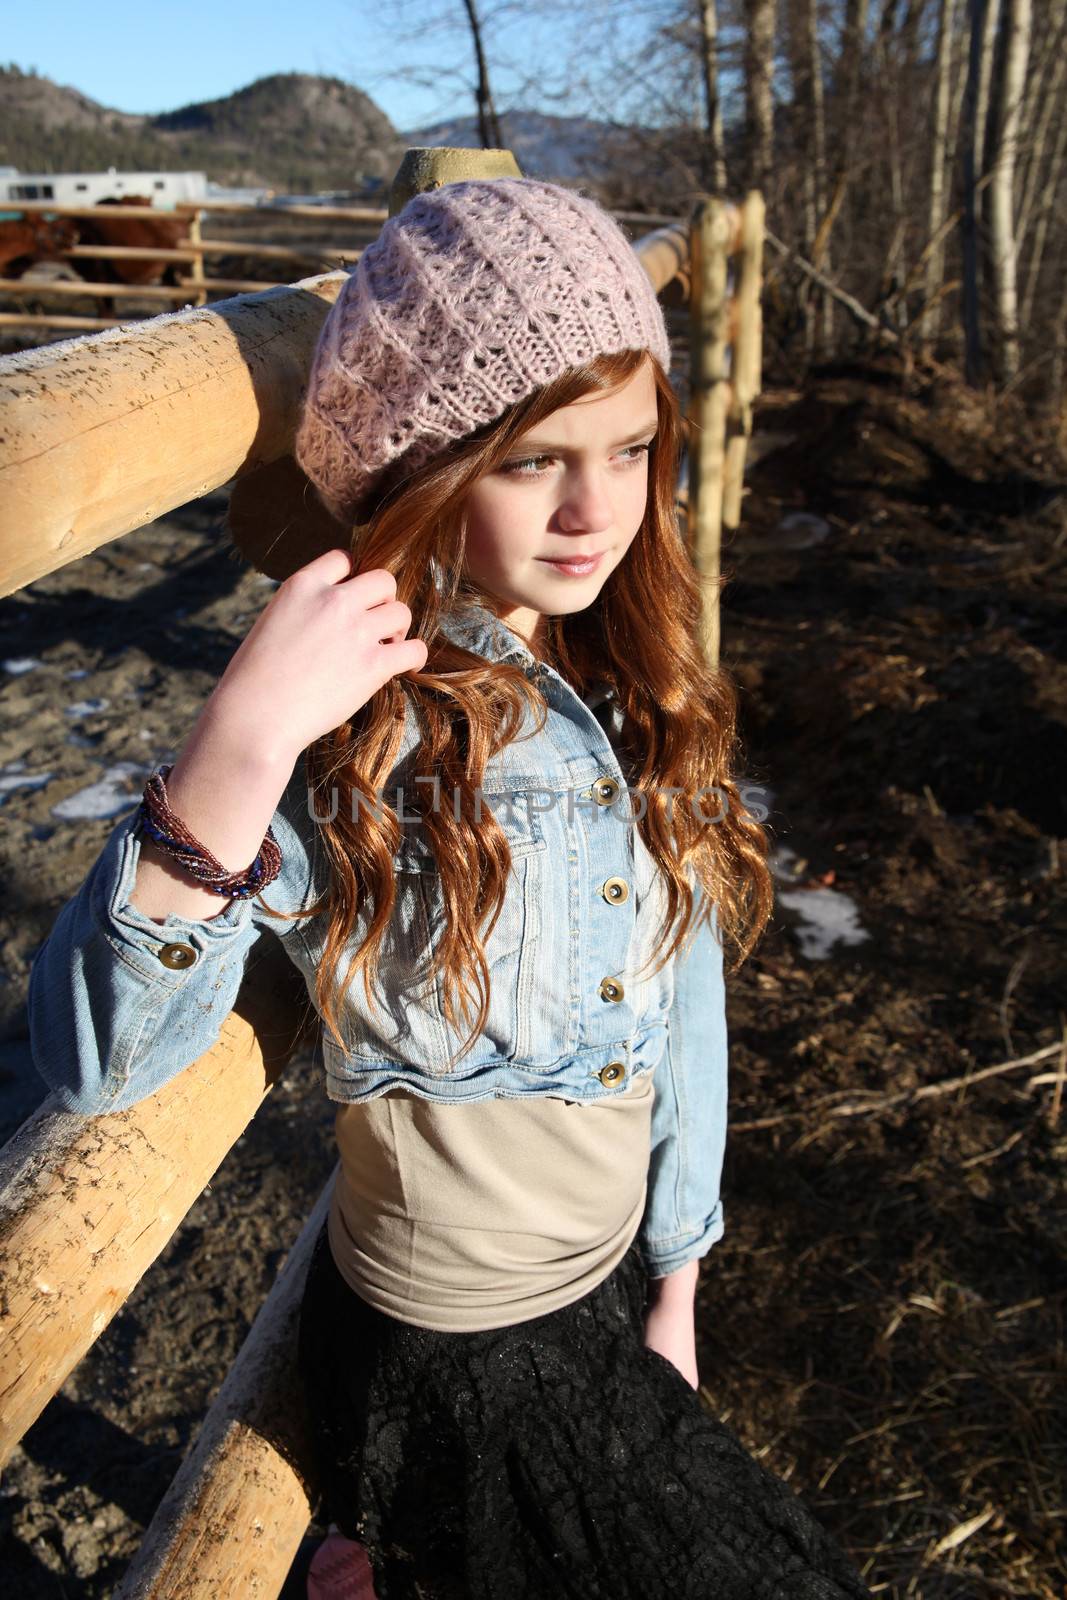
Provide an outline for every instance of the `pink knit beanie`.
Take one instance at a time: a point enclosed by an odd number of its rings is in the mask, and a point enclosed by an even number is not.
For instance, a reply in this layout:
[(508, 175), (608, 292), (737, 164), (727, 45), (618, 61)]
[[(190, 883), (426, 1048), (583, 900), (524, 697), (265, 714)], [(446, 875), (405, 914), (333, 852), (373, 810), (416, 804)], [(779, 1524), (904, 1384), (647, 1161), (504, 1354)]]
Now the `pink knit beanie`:
[(342, 521), (359, 521), (359, 508), (388, 467), (402, 456), (413, 471), (445, 446), (495, 419), (534, 389), (598, 354), (645, 347), (669, 370), (670, 352), (665, 320), (654, 289), (623, 231), (599, 202), (552, 183), (524, 178), (458, 180), (412, 197), (363, 252), (328, 315), (315, 352), (294, 454), (332, 513)]

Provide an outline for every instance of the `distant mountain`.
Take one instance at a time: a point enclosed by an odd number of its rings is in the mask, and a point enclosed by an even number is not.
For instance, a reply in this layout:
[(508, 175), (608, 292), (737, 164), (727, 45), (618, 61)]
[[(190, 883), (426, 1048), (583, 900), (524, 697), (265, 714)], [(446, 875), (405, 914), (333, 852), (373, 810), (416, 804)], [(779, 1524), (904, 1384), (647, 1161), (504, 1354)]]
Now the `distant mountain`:
[[(370, 179), (388, 186), (408, 146), (480, 147), (476, 117), (467, 115), (400, 133), (368, 95), (337, 78), (295, 73), (265, 77), (225, 97), (154, 115), (126, 113), (99, 104), (77, 90), (11, 67), (0, 70), (0, 165), (10, 164), (25, 172), (156, 168), (202, 170), (218, 185), (268, 188), (303, 194), (326, 190), (359, 192)], [(588, 119), (517, 110), (501, 114), (502, 136), (526, 176), (587, 185), (600, 199), (620, 209), (641, 209), (650, 193), (661, 208), (670, 200), (669, 185), (689, 183), (684, 166), (679, 180), (661, 154), (664, 136)]]
[(27, 171), (41, 171), (169, 168), (203, 170), (215, 182), (234, 185), (266, 185), (288, 191), (307, 192), (323, 189), (359, 189), (367, 177), (391, 179), (406, 147), (387, 117), (364, 92), (338, 79), (305, 74), (279, 74), (260, 79), (230, 96), (154, 116), (119, 112), (95, 102), (77, 90), (13, 68), (0, 69), (0, 162)]
[[(554, 116), (532, 111), (517, 110), (500, 114), (501, 134), (504, 146), (513, 152), (524, 176), (562, 182), (574, 182), (606, 176), (613, 166), (609, 142), (615, 138), (616, 130), (609, 125), (586, 118)], [(473, 114), (406, 131), (401, 135), (404, 146), (435, 146), (478, 147), (481, 143), (477, 119)]]

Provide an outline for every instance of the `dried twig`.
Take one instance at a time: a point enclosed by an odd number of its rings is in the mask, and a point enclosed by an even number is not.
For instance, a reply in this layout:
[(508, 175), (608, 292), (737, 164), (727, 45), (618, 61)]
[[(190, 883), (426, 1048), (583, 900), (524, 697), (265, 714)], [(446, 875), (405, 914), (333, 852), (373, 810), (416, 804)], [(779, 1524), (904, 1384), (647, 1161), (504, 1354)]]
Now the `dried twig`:
[[(1056, 1077), (1063, 1077), (1067, 1068), (1067, 1028), (1061, 1041), (1024, 1056), (992, 1065), (965, 1075), (894, 1093), (877, 1095), (866, 1101), (848, 1101), (835, 1105), (826, 1103), (832, 1096), (824, 1097), (814, 1102), (815, 1106), (824, 1107), (828, 1115), (842, 1117), (876, 1114), (896, 1106), (942, 1095), (1016, 1069), (1033, 1065), (1058, 1054), (1061, 1058), (1062, 1071)], [(810, 1108), (780, 1113), (769, 1117), (731, 1123), (731, 1132), (758, 1130), (807, 1117), (812, 1112)]]

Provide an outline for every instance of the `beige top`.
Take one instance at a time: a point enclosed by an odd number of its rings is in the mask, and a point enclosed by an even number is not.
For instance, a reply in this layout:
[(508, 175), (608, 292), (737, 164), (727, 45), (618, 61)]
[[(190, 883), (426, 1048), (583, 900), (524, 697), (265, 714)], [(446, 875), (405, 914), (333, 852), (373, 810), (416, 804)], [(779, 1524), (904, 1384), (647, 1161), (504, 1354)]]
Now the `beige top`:
[[(654, 1092), (653, 1075), (647, 1071), (611, 1097), (587, 1103), (534, 1094), (448, 1105), (395, 1089), (373, 1100), (340, 1105), (334, 1124), (341, 1161), (327, 1219), (331, 1251), (343, 1278), (360, 1297), (397, 1320), (440, 1331), (479, 1331), (517, 1323), (557, 1310), (591, 1292), (619, 1263), (638, 1231), (646, 1199)], [(638, 915), (634, 966), (639, 971), (663, 909), (659, 881), (638, 831), (634, 834)], [(606, 683), (594, 684), (585, 700), (615, 747), (622, 719)]]
[(331, 1252), (345, 1281), (364, 1300), (397, 1320), (440, 1331), (478, 1331), (528, 1320), (577, 1301), (604, 1280), (624, 1256), (640, 1225), (646, 1196), (654, 1089), (652, 1073), (644, 1073), (619, 1095), (588, 1103), (535, 1095), (455, 1104), (433, 1102), (398, 1088), (370, 1101), (342, 1104), (334, 1123), (341, 1160), (327, 1220)]

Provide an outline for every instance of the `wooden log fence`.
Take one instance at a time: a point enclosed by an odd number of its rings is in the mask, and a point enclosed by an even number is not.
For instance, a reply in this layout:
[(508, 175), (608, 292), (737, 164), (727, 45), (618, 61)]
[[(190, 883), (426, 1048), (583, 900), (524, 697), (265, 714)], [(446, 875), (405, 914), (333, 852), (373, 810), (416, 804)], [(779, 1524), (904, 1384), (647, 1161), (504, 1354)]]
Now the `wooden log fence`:
[[(0, 358), (0, 593), (7, 593), (256, 468), (289, 456), (314, 343), (344, 275), (334, 272), (220, 303), (161, 315), (97, 335)], [(0, 1466), (107, 1324), (175, 1231), (307, 1034), (306, 992), (277, 940), (266, 940), (267, 954), (250, 964), (235, 1007), (214, 1046), (155, 1095), (122, 1113), (87, 1119), (62, 1111), (50, 1095), (0, 1153)], [(215, 1600), (215, 1596), (277, 1595), (313, 1513), (316, 1491), (300, 1417), (293, 1351), (296, 1318), (310, 1251), (328, 1205), (332, 1173), (116, 1594), (119, 1600)], [(704, 199), (688, 220), (668, 220), (633, 246), (658, 293), (679, 282), (689, 298), (692, 447), (689, 461), (688, 536), (707, 585), (706, 643), (717, 641), (718, 537), (725, 510), (736, 516), (760, 363), (759, 304), (763, 207), (755, 192), (739, 207)], [(486, 151), (409, 152), (394, 184), (390, 210), (433, 179), (436, 158), (448, 157), (446, 180), (483, 173)], [(731, 264), (737, 291), (726, 292)]]

